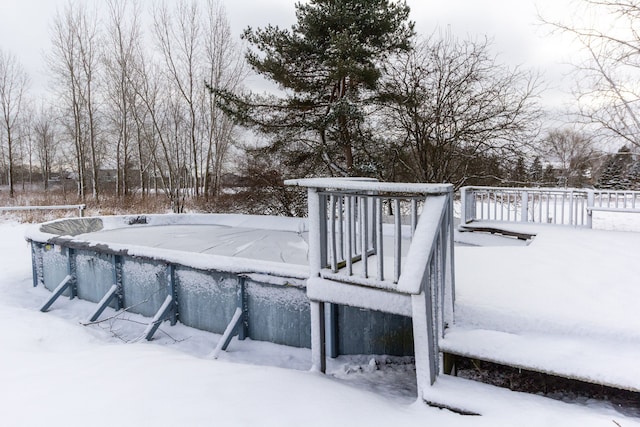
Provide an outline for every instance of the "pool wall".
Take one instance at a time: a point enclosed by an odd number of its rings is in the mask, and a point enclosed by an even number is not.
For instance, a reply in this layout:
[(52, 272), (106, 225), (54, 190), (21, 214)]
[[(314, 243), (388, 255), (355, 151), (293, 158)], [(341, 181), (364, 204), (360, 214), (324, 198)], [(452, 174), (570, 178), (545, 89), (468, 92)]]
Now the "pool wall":
[[(128, 311), (150, 317), (157, 314), (168, 295), (173, 294), (177, 320), (188, 326), (219, 334), (225, 331), (237, 308), (241, 308), (243, 315), (240, 336), (289, 346), (310, 348), (311, 342), (310, 307), (306, 292), (307, 267), (178, 251), (118, 245), (84, 240), (78, 235), (100, 227), (155, 226), (166, 224), (198, 224), (205, 223), (246, 224), (247, 217), (240, 215), (151, 215), (147, 216), (66, 219), (43, 224), (27, 233), (26, 239), (31, 241), (34, 285), (42, 285), (52, 292), (67, 275), (73, 275), (76, 296), (97, 304), (115, 283), (121, 290), (121, 303)], [(326, 315), (334, 317), (333, 330), (327, 332), (327, 341), (332, 343), (330, 354), (380, 354), (404, 356), (413, 355), (412, 319), (402, 316), (345, 306), (335, 306)], [(268, 219), (254, 218), (256, 224), (276, 225), (280, 229), (302, 230), (301, 219), (268, 217)], [(109, 306), (116, 308), (115, 299)], [(69, 297), (71, 290), (64, 292)]]

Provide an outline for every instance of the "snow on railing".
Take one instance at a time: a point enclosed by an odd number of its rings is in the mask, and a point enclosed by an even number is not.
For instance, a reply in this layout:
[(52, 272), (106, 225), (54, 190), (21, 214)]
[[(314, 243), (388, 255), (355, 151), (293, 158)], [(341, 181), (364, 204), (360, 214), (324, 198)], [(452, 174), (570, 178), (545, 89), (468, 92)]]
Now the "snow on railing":
[(593, 211), (629, 212), (640, 213), (640, 191), (628, 191), (598, 190), (594, 190), (594, 197), (593, 204), (589, 209)]
[(534, 223), (546, 223), (584, 227), (591, 227), (591, 218), (587, 209), (589, 205), (589, 198), (594, 194), (588, 190), (544, 188), (512, 188), (490, 187), (463, 187), (461, 191), (462, 209), (462, 216), (464, 224), (475, 221), (525, 222)]
[[(436, 196), (445, 196), (447, 204), (441, 209), (448, 210), (452, 192), (450, 185), (385, 183), (360, 178), (354, 179), (317, 178), (287, 181), (287, 184), (309, 187), (309, 205), (310, 233), (315, 228), (319, 230), (317, 259), (310, 253), (310, 263), (315, 264), (321, 277), (349, 283), (394, 289), (402, 274), (402, 270), (426, 201)], [(314, 246), (310, 242), (310, 251), (314, 251)], [(448, 219), (443, 218), (443, 222), (446, 227)]]
[[(383, 183), (368, 179), (346, 179), (319, 178), (286, 181), (287, 185), (296, 185), (308, 188), (310, 278), (306, 289), (313, 305), (325, 301), (412, 316), (414, 325), (414, 337), (419, 384), (433, 383), (440, 370), (438, 338), (444, 334), (445, 325), (453, 320), (454, 277), (453, 258), (453, 187), (449, 184), (421, 184)], [(357, 293), (357, 289), (382, 290), (383, 294)], [(402, 306), (395, 307), (393, 295), (403, 295)], [(321, 337), (312, 338), (312, 346), (323, 346)], [(324, 315), (318, 313), (316, 321), (322, 324)], [(336, 290), (335, 285), (344, 287), (344, 291)]]
[(462, 209), (461, 216), (463, 224), (479, 221), (544, 223), (592, 228), (592, 212), (597, 211), (606, 211), (640, 213), (640, 192), (634, 191), (624, 191), (581, 189), (536, 188), (469, 187), (462, 187), (461, 192)]

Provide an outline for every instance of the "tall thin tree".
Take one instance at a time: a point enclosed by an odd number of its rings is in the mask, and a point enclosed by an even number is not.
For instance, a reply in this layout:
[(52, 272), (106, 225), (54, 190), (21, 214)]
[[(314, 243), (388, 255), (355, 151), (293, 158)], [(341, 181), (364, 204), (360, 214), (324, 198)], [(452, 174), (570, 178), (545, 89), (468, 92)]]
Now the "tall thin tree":
[(15, 164), (15, 149), (19, 136), (19, 128), (26, 102), (26, 93), (29, 82), (29, 77), (23, 66), (21, 65), (16, 56), (11, 53), (0, 50), (0, 104), (2, 124), (2, 128), (7, 145), (7, 158), (9, 194), (12, 199), (15, 194), (14, 184)]

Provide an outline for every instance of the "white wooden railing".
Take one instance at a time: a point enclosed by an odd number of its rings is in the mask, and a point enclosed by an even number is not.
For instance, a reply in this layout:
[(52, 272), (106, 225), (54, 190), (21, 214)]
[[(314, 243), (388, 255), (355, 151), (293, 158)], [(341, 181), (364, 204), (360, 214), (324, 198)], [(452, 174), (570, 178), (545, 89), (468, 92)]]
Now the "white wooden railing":
[(86, 206), (85, 204), (79, 204), (75, 205), (59, 205), (37, 206), (12, 206), (0, 207), (0, 211), (18, 211), (41, 210), (72, 210), (77, 209), (79, 217), (83, 217)]
[(640, 192), (585, 189), (529, 188), (480, 187), (462, 187), (461, 192), (461, 223), (466, 224), (477, 221), (518, 222), (554, 224), (588, 228), (592, 228), (592, 216), (594, 211), (606, 211), (640, 213)]
[(628, 212), (631, 213), (640, 213), (640, 191), (623, 191), (601, 190), (594, 190), (594, 195), (593, 204), (588, 208), (592, 211)]
[(348, 305), (413, 317), (414, 341), (419, 388), (432, 385), (441, 369), (438, 339), (444, 335), (445, 325), (453, 323), (454, 276), (453, 260), (453, 187), (448, 184), (423, 184), (383, 183), (368, 179), (344, 179), (319, 178), (286, 181), (287, 185), (296, 185), (308, 188), (310, 278), (307, 283), (307, 293), (312, 305), (312, 351), (315, 367), (324, 372), (325, 330), (324, 302)]

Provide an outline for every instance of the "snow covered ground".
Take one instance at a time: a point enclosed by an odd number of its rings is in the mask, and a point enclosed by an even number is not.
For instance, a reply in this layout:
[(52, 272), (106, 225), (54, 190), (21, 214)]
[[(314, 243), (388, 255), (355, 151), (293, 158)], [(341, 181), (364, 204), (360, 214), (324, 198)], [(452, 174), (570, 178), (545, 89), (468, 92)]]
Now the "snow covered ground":
[[(442, 378), (434, 391), (444, 396), (464, 394), (482, 416), (464, 416), (415, 402), (415, 378), (411, 364), (406, 361), (381, 357), (343, 357), (331, 362), (327, 376), (309, 372), (310, 358), (309, 351), (253, 341), (232, 341), (228, 351), (215, 360), (209, 357), (220, 336), (180, 326), (163, 326), (158, 338), (150, 343), (138, 341), (146, 319), (133, 315), (125, 315), (87, 326), (82, 324), (95, 306), (84, 301), (63, 299), (57, 302), (49, 313), (40, 313), (37, 308), (51, 294), (42, 288), (32, 288), (29, 249), (23, 238), (25, 226), (5, 219), (0, 224), (0, 256), (2, 260), (0, 281), (0, 425), (13, 426), (170, 426), (272, 426), (380, 426), (391, 425), (414, 426), (640, 426), (640, 421), (606, 403), (593, 401), (566, 403), (537, 396), (513, 392), (455, 378)], [(622, 255), (626, 251), (637, 251), (628, 233), (600, 231), (598, 235), (609, 247)], [(581, 253), (564, 253), (558, 265), (572, 272), (580, 266)], [(611, 322), (621, 336), (636, 337), (630, 326), (620, 325), (616, 312)], [(607, 271), (616, 281), (635, 282), (638, 277), (617, 277), (612, 269)], [(533, 265), (525, 268), (523, 276), (536, 269)], [(103, 319), (113, 315), (113, 311), (104, 313)], [(633, 305), (622, 298), (621, 304)], [(480, 248), (462, 248), (468, 251)]]

